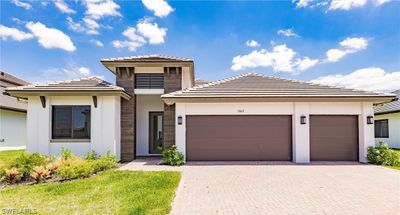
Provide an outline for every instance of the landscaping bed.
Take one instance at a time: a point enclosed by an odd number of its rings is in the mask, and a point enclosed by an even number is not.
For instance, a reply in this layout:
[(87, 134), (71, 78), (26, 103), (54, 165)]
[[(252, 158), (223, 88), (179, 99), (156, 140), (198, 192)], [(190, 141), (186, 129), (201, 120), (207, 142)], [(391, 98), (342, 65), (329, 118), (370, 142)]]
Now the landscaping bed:
[(90, 178), (80, 179), (58, 183), (42, 183), (29, 186), (23, 186), (11, 187), (0, 189), (0, 208), (10, 209), (11, 208), (36, 210), (38, 214), (168, 214), (171, 208), (171, 202), (180, 179), (180, 174), (177, 172), (158, 172), (126, 171), (108, 170)]
[(387, 148), (389, 146), (382, 141), (378, 143), (378, 146), (368, 148), (368, 152), (367, 159), (369, 163), (380, 165), (390, 168), (400, 170), (400, 150)]

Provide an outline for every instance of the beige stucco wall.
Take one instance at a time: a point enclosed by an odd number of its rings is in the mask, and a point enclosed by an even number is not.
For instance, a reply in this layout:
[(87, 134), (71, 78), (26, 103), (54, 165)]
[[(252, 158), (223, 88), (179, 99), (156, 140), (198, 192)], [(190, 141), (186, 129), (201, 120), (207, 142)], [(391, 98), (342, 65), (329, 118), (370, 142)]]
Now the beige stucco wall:
[(386, 143), (392, 148), (400, 148), (400, 113), (393, 113), (389, 114), (377, 115), (375, 117), (375, 120), (386, 119), (388, 119), (389, 133), (389, 138), (375, 138), (376, 143), (380, 141), (382, 141)]
[(22, 147), (26, 146), (26, 132), (27, 114), (22, 112), (0, 109), (0, 148), (5, 147), (5, 148), (12, 147)]

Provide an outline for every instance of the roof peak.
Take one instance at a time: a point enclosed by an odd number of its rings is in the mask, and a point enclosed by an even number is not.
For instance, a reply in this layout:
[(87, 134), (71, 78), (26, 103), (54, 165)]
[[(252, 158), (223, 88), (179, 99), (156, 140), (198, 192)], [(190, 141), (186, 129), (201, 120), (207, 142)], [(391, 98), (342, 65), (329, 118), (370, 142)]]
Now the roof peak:
[(156, 58), (152, 60), (160, 59), (164, 60), (179, 61), (193, 61), (193, 59), (180, 57), (166, 55), (156, 54), (151, 54), (147, 55), (143, 55), (129, 56), (123, 57), (105, 58), (101, 59), (101, 61), (120, 61), (139, 60), (148, 60), (154, 58)]

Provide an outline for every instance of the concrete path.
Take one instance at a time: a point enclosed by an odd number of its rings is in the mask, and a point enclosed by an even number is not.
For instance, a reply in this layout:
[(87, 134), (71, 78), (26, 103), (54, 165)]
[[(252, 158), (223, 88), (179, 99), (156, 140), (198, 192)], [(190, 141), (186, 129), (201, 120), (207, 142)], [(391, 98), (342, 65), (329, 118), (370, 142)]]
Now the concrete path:
[(163, 170), (182, 171), (182, 179), (173, 202), (171, 214), (177, 215), (206, 214), (316, 214), (400, 214), (400, 171), (377, 166), (354, 163), (315, 163), (308, 165), (296, 165), (292, 163), (252, 162), (206, 163), (189, 163), (182, 167), (174, 167), (158, 166), (142, 160), (142, 165), (138, 164), (123, 167), (123, 169), (148, 170)]

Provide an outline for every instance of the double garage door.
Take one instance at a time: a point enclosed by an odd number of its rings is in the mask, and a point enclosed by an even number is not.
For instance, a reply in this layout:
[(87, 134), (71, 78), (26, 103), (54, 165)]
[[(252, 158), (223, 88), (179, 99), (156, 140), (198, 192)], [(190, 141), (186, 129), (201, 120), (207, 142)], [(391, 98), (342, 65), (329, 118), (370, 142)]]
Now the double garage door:
[[(235, 116), (231, 115), (217, 116), (205, 116), (186, 116), (186, 146), (187, 160), (196, 161), (292, 161), (292, 115)], [(358, 161), (358, 120), (357, 116), (327, 116), (310, 116), (310, 160), (340, 161)]]

